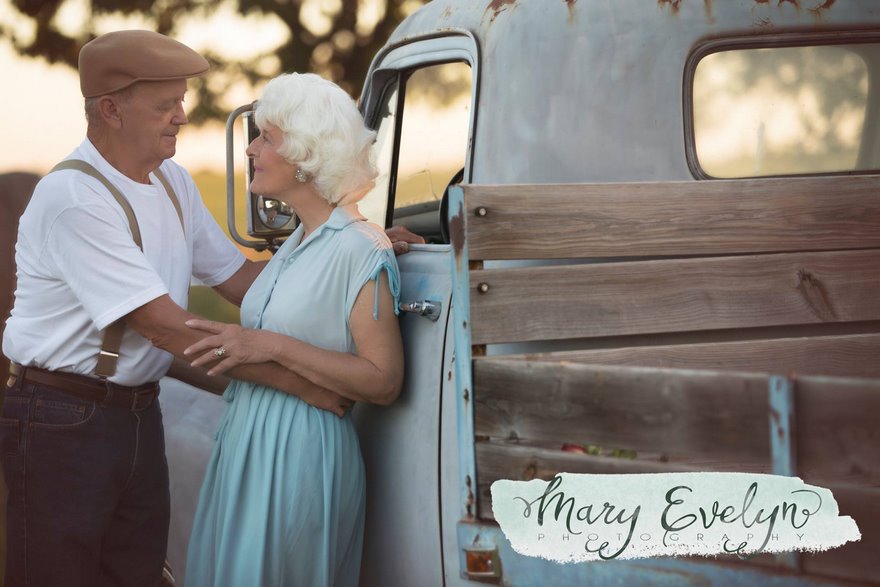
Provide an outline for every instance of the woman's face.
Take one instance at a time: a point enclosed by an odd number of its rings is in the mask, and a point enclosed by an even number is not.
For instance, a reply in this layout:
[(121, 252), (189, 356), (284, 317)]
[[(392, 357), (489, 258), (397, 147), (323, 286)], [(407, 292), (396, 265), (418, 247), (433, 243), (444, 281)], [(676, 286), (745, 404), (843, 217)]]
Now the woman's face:
[(283, 136), (280, 129), (271, 123), (267, 123), (260, 127), (260, 135), (251, 142), (246, 151), (247, 155), (253, 160), (254, 170), (253, 178), (250, 185), (251, 193), (276, 197), (296, 186), (295, 178), (296, 166), (286, 161), (278, 152), (283, 140)]

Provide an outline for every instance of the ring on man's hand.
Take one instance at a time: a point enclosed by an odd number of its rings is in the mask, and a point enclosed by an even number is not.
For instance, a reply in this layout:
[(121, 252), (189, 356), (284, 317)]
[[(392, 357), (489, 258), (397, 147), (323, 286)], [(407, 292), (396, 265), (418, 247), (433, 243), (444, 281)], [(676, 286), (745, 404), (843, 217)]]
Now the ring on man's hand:
[(226, 355), (227, 351), (223, 346), (220, 346), (213, 351), (213, 355), (218, 358), (223, 356)]

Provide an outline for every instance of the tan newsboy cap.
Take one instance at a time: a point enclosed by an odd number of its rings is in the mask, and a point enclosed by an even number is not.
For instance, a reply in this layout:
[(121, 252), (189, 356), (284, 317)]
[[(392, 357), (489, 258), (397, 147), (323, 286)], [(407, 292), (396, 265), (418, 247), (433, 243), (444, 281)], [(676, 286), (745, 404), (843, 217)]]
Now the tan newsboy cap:
[(162, 34), (144, 30), (126, 30), (104, 34), (85, 44), (79, 52), (79, 69), (81, 90), (85, 99), (115, 92), (140, 81), (157, 81), (183, 79), (203, 75), (209, 68), (208, 62), (200, 55), (185, 45)]

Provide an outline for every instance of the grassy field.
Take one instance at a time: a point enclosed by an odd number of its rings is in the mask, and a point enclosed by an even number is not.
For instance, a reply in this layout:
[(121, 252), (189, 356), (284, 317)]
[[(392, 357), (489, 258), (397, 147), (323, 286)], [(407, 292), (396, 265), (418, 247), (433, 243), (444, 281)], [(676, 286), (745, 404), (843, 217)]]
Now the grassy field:
[[(227, 220), (226, 175), (221, 173), (204, 171), (193, 174), (194, 179), (202, 195), (203, 200), (217, 222), (228, 235)], [(214, 320), (237, 323), (239, 319), (239, 313), (238, 308), (224, 300), (209, 287), (197, 286), (190, 289), (189, 310), (194, 313)], [(236, 225), (239, 234), (246, 234), (243, 188), (243, 177), (236, 177), (236, 188), (241, 189), (236, 206), (236, 217), (239, 221)], [(269, 253), (258, 253), (251, 249), (239, 246), (240, 250), (248, 257), (252, 259), (269, 259)]]

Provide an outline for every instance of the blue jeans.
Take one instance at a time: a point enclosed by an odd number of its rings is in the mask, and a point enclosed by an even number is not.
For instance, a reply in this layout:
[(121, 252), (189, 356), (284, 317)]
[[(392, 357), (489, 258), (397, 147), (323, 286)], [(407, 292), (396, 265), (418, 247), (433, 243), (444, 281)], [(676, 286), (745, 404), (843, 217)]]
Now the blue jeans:
[(7, 555), (5, 587), (104, 586), (158, 586), (166, 552), (170, 510), (169, 484), (161, 411), (157, 401), (140, 412), (87, 400), (41, 385), (21, 383), (6, 390), (0, 422), (0, 458), (9, 492), (7, 507)]

